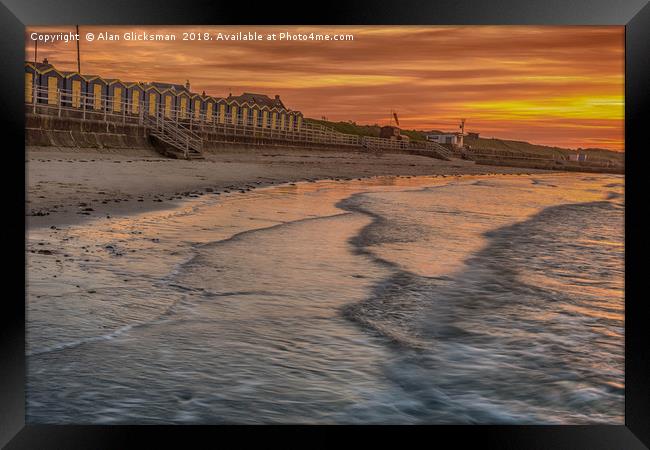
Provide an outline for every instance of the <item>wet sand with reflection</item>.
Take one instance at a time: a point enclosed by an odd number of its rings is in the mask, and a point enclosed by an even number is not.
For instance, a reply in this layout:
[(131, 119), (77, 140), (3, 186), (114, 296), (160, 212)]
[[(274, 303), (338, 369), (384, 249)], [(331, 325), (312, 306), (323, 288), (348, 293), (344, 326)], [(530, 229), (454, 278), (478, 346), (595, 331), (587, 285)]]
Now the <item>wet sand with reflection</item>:
[(367, 180), (300, 183), (219, 196), (191, 198), (172, 208), (108, 220), (101, 219), (57, 229), (35, 228), (29, 232), (28, 257), (28, 418), (30, 422), (90, 423), (622, 423), (622, 216), (622, 177), (548, 174), (539, 176), (381, 177)]

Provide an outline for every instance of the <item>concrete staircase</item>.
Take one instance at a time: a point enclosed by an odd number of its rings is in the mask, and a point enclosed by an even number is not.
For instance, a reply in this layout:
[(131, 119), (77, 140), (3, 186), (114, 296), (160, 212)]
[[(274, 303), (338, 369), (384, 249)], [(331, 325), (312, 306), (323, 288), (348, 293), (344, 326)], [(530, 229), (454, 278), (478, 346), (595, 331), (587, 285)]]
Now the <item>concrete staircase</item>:
[(436, 153), (442, 158), (439, 159), (451, 160), (454, 156), (451, 150), (437, 143), (433, 142), (426, 142), (426, 148)]
[(178, 159), (204, 159), (202, 152), (203, 143), (201, 137), (176, 121), (166, 117), (162, 114), (158, 114), (154, 116), (146, 116), (143, 122), (148, 131), (149, 136), (156, 149), (165, 156)]

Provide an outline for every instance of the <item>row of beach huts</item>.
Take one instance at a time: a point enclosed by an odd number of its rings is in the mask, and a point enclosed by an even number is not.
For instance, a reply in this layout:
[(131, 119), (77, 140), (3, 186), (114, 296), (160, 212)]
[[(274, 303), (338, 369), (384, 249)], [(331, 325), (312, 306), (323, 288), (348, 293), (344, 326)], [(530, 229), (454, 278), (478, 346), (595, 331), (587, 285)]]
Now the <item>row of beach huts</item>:
[(158, 115), (173, 119), (190, 119), (227, 124), (252, 126), (289, 131), (300, 131), (303, 123), (303, 116), (301, 112), (292, 110), (286, 107), (277, 94), (273, 99), (264, 94), (246, 93), (238, 96), (218, 97), (191, 92), (189, 80), (185, 85), (159, 82), (128, 82), (117, 79), (110, 79), (95, 75), (87, 75), (59, 70), (45, 59), (41, 62), (25, 62), (25, 104), (82, 109), (90, 111), (137, 115), (141, 114)]

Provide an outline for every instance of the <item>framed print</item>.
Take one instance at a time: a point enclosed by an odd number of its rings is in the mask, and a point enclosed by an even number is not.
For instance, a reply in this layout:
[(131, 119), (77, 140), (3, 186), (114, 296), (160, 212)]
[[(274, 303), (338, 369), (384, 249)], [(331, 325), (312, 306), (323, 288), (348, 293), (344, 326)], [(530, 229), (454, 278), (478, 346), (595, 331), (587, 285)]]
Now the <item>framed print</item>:
[(2, 7), (4, 60), (2, 97), (8, 165), (7, 214), (21, 231), (7, 226), (8, 265), (17, 272), (7, 280), (19, 288), (4, 304), (1, 438), (6, 448), (121, 448), (153, 443), (183, 445), (195, 439), (247, 438), (261, 432), (270, 439), (331, 437), (339, 430), (456, 441), (491, 448), (644, 449), (649, 445), (647, 311), (641, 289), (645, 235), (642, 200), (648, 97), (650, 6), (645, 2), (470, 2), (329, 4), (311, 13), (302, 4), (268, 5), (192, 2), (10, 2)]

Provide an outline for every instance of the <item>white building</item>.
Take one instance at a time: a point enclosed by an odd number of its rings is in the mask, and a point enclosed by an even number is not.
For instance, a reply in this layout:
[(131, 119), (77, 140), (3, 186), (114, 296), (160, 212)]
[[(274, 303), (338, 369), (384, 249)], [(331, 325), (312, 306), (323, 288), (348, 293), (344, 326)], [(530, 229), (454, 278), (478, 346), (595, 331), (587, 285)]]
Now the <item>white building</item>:
[(429, 141), (438, 143), (439, 144), (449, 144), (456, 147), (463, 147), (463, 133), (443, 133), (441, 134), (434, 134), (426, 135), (426, 139)]
[(578, 161), (576, 162), (586, 161), (587, 159), (587, 154), (585, 153), (577, 153), (575, 154), (570, 154), (569, 156), (569, 160), (572, 161)]

